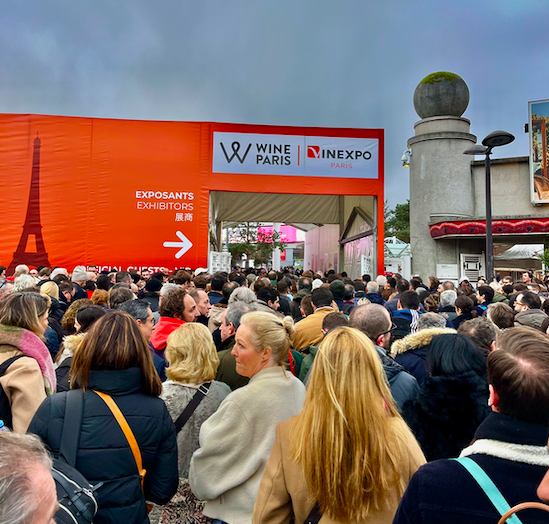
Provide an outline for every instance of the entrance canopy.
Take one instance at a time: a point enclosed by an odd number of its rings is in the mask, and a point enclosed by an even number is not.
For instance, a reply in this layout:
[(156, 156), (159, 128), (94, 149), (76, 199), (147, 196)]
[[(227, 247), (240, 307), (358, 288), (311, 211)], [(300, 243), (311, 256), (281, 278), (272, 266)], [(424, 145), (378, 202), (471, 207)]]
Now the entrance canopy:
[(214, 191), (210, 193), (210, 207), (211, 219), (216, 222), (272, 222), (295, 223), (310, 223), (318, 225), (331, 224), (339, 224), (339, 203), (340, 197), (336, 195), (300, 195), (229, 192)]

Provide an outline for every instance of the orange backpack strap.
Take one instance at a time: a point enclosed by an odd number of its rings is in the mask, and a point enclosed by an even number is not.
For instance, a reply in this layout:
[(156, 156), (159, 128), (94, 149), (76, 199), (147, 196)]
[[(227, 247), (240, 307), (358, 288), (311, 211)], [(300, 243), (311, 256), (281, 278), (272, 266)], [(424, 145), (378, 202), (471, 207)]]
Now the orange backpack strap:
[(95, 393), (104, 401), (111, 411), (121, 428), (129, 444), (135, 460), (138, 470), (141, 482), (141, 489), (144, 490), (144, 480), (146, 472), (142, 465), (142, 460), (140, 450), (134, 435), (125, 418), (117, 405), (110, 395), (94, 390)]

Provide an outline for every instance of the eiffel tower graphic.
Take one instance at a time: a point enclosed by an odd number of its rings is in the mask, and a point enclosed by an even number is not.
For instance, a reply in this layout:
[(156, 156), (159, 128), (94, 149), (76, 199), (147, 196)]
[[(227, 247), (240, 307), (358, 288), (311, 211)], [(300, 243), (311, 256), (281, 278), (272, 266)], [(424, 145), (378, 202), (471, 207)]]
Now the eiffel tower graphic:
[[(22, 234), (12, 262), (7, 270), (8, 275), (13, 274), (16, 266), (20, 264), (25, 264), (38, 267), (43, 266), (51, 267), (48, 258), (45, 248), (42, 233), (42, 229), (40, 213), (40, 152), (41, 142), (37, 135), (34, 141), (32, 174), (29, 197), (26, 216)], [(37, 250), (33, 252), (26, 251), (29, 247), (29, 239), (33, 240)]]

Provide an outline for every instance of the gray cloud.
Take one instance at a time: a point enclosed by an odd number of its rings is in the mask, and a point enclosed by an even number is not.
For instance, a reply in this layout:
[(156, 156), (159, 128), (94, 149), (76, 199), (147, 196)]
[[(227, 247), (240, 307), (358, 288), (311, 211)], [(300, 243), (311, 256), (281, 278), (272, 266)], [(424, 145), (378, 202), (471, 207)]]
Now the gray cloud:
[(386, 133), (386, 195), (392, 206), (408, 197), (408, 170), (401, 167), (399, 159), (418, 119), (412, 104), (413, 91), (423, 76), (442, 69), (460, 74), (469, 85), (472, 100), (464, 116), (472, 120), (472, 132), (481, 138), (494, 129), (504, 129), (518, 136), (515, 143), (498, 151), (496, 156), (527, 155), (527, 136), (523, 133), (528, 100), (549, 98), (545, 32), (549, 18), (545, 1), (523, 3), (501, 0), (448, 2), (396, 0), (383, 2), (306, 0), (178, 2), (171, 0), (154, 3), (138, 0), (130, 2), (23, 2), (4, 5), (0, 39), (0, 111), (141, 119), (218, 121), (307, 126), (384, 128)]

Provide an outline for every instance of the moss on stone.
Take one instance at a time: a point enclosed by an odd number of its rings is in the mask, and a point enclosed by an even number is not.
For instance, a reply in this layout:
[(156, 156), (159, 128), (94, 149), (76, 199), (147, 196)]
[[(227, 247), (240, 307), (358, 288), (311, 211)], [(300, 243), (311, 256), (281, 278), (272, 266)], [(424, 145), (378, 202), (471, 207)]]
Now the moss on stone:
[(423, 84), (431, 84), (440, 82), (444, 80), (447, 80), (453, 83), (457, 79), (455, 78), (461, 79), (459, 75), (449, 72), (437, 72), (432, 74), (431, 74), (424, 78), (420, 83)]

